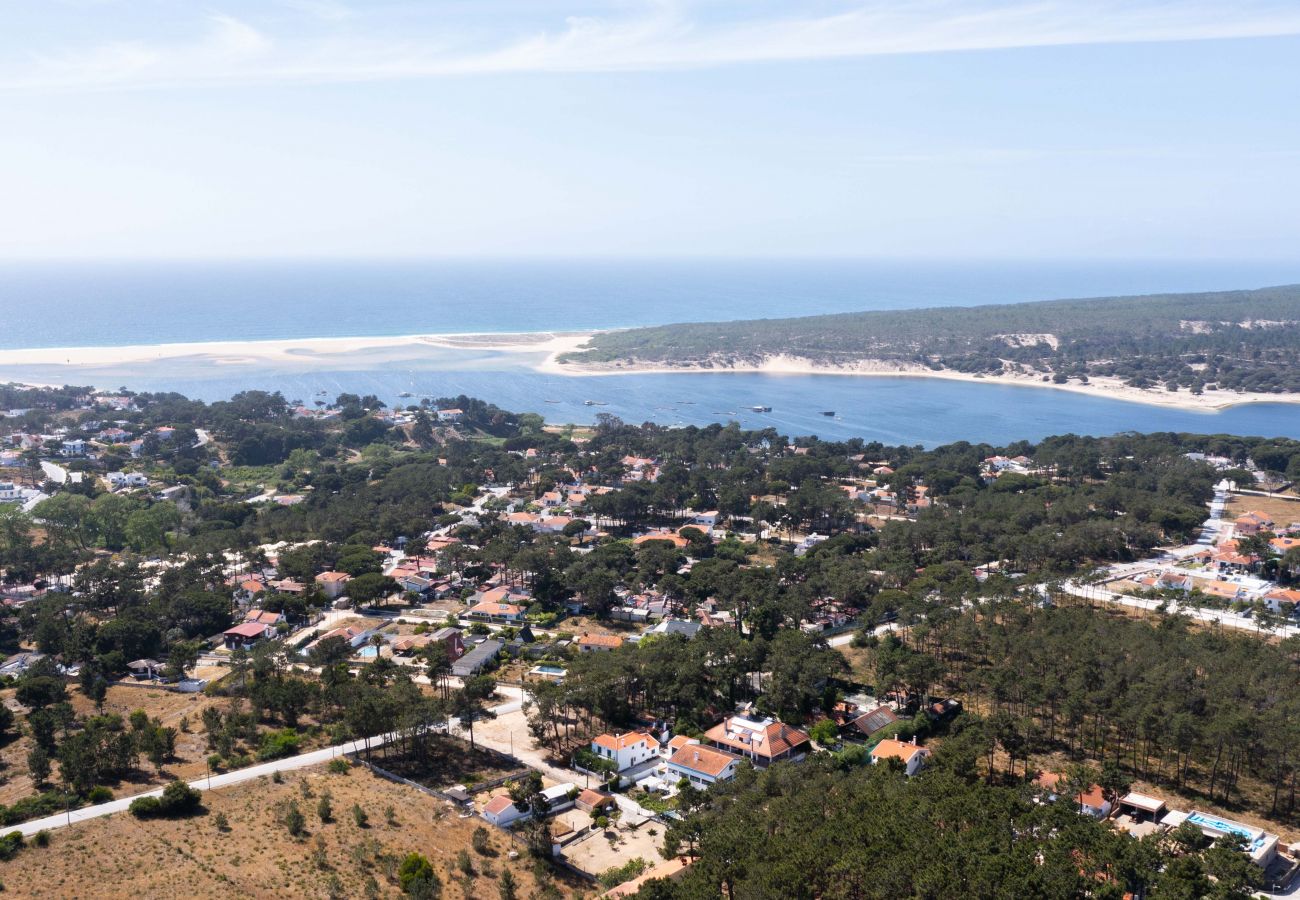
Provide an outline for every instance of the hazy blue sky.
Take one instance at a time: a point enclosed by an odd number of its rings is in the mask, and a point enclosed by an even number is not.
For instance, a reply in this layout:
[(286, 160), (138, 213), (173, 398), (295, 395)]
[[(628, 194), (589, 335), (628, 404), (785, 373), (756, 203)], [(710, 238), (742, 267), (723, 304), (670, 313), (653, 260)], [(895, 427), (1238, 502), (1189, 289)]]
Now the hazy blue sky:
[(590, 255), (817, 255), (945, 257), (1293, 257), (1300, 239), (1300, 0), (811, 0), (807, 3), (615, 0), (457, 0), (414, 2), (307, 0), (0, 0), (0, 257)]

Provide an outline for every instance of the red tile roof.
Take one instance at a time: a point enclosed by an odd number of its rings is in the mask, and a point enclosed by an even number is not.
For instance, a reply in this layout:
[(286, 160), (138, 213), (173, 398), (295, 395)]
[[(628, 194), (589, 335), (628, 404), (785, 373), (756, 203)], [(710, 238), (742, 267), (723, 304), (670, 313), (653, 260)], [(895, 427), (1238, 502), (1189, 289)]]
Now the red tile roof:
[(265, 626), (257, 622), (246, 622), (226, 630), (223, 634), (237, 636), (247, 638), (256, 638), (265, 636)]

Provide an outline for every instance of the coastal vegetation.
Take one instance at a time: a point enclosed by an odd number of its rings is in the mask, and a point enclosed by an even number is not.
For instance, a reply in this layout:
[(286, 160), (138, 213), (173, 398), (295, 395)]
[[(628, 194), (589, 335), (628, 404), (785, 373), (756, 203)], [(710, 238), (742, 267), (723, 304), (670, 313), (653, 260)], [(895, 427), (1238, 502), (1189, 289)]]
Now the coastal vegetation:
[(1114, 377), (1133, 387), (1168, 391), (1300, 393), (1300, 285), (1254, 290), (1122, 297), (896, 311), (878, 311), (782, 319), (680, 324), (606, 332), (593, 335), (587, 349), (562, 355), (559, 362), (605, 368), (644, 365), (705, 370), (757, 365), (777, 357), (791, 357), (832, 368), (864, 363), (984, 375), (1029, 374), (1059, 383), (1099, 377)]

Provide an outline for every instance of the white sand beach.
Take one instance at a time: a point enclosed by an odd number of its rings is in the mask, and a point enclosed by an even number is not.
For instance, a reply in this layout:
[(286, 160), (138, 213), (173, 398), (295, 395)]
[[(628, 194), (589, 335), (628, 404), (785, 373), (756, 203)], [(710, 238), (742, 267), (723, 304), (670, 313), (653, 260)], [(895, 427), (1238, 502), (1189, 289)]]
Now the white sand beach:
[(1121, 379), (1109, 377), (1093, 377), (1085, 384), (1075, 381), (1057, 384), (1038, 375), (1005, 374), (993, 375), (969, 374), (950, 370), (936, 371), (923, 366), (892, 361), (867, 359), (848, 364), (825, 364), (801, 357), (783, 355), (770, 357), (757, 364), (697, 365), (670, 366), (648, 363), (561, 363), (558, 357), (570, 349), (551, 354), (538, 368), (547, 374), (577, 376), (626, 374), (753, 373), (776, 375), (830, 375), (867, 377), (932, 378), (977, 383), (1053, 389), (1123, 401), (1189, 410), (1212, 411), (1248, 403), (1300, 403), (1300, 394), (1244, 393), (1210, 391), (1198, 396), (1184, 390), (1176, 392), (1140, 389), (1125, 384)]
[(369, 364), (388, 358), (405, 358), (431, 348), (556, 356), (579, 348), (590, 338), (591, 332), (541, 332), (506, 334), (431, 334), (392, 336), (283, 339), (275, 340), (198, 342), (104, 346), (15, 349), (0, 350), (0, 371), (26, 366), (82, 368), (125, 368), (141, 364), (154, 364), (170, 360), (207, 363), (215, 366), (274, 365), (293, 368), (314, 366), (364, 354)]

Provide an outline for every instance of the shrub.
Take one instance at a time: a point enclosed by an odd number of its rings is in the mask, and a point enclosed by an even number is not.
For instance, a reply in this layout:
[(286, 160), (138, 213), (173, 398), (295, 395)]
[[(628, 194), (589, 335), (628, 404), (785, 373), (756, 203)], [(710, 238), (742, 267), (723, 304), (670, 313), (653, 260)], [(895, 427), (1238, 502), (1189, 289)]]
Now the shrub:
[(649, 867), (649, 863), (641, 857), (636, 857), (622, 866), (609, 869), (602, 873), (598, 878), (599, 883), (606, 888), (611, 888), (626, 881), (632, 880), (646, 871)]
[(134, 799), (130, 804), (128, 809), (130, 813), (138, 818), (145, 819), (158, 817), (161, 813), (161, 803), (158, 797), (146, 796)]
[(477, 874), (474, 868), (473, 862), (468, 851), (462, 848), (457, 852), (456, 859), (456, 865), (463, 875), (467, 877), (473, 877)]
[(398, 870), (398, 881), (404, 893), (427, 897), (435, 897), (440, 895), (441, 883), (427, 858), (416, 852), (411, 852), (404, 858)]
[(148, 796), (135, 798), (131, 803), (128, 810), (140, 819), (185, 816), (196, 810), (200, 806), (201, 792), (190, 787), (182, 781), (173, 781), (164, 788), (161, 797)]
[(47, 847), (50, 840), (50, 833), (48, 830), (42, 829), (33, 836), (33, 843), (38, 847)]
[(359, 828), (368, 828), (368, 815), (362, 807), (358, 804), (354, 804), (351, 811), (353, 819)]
[(113, 800), (113, 792), (108, 788), (101, 785), (97, 785), (90, 790), (87, 795), (88, 802), (95, 805), (107, 802)]
[(24, 846), (24, 839), (21, 832), (13, 831), (0, 838), (0, 860), (8, 860), (13, 858)]
[(516, 900), (517, 894), (517, 888), (515, 876), (508, 868), (502, 871), (500, 880), (498, 884), (498, 889), (500, 900)]
[(351, 767), (348, 761), (343, 758), (336, 758), (331, 760), (328, 766), (328, 771), (333, 774), (338, 774), (345, 775), (349, 773)]
[(305, 833), (306, 820), (296, 802), (291, 801), (288, 805), (283, 816), (283, 821), (290, 834), (295, 837), (299, 837)]
[(217, 813), (214, 817), (214, 825), (218, 831), (225, 833), (230, 831), (231, 829), (228, 819), (224, 813)]
[(321, 796), (317, 805), (317, 813), (322, 823), (330, 823), (333, 819), (333, 811), (331, 799), (327, 793)]
[(485, 827), (480, 826), (476, 827), (471, 837), (471, 843), (474, 851), (484, 856), (491, 855), (490, 837), (489, 833)]
[(299, 752), (300, 740), (297, 731), (291, 728), (287, 728), (269, 733), (264, 736), (258, 752), (258, 758), (262, 760), (276, 759), (295, 755)]
[(170, 783), (164, 789), (161, 801), (162, 814), (171, 817), (187, 815), (199, 807), (201, 798), (201, 792), (178, 780)]

